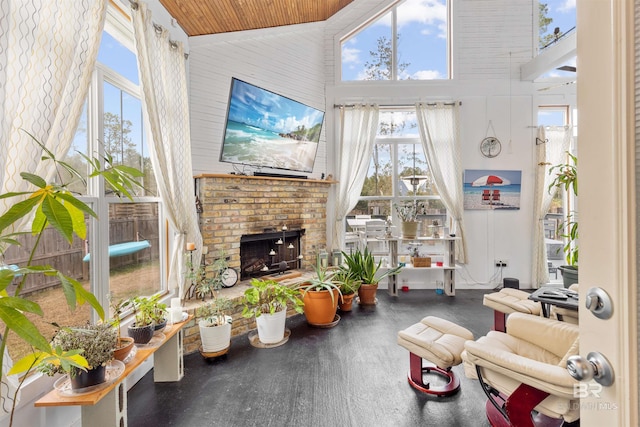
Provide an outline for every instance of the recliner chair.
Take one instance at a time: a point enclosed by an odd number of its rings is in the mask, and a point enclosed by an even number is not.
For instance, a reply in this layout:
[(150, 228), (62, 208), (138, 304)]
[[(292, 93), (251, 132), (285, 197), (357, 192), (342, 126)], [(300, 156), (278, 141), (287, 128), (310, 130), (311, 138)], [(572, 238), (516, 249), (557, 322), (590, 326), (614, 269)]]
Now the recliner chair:
[(574, 396), (574, 386), (579, 383), (566, 370), (567, 358), (579, 352), (579, 334), (577, 325), (537, 316), (513, 312), (507, 319), (507, 333), (492, 331), (475, 341), (467, 341), (462, 356), (466, 375), (471, 378), (477, 378), (488, 398), (486, 408), (489, 421), (493, 427), (535, 427), (533, 419), (544, 420), (545, 425), (560, 425), (564, 422), (570, 423), (579, 419), (579, 399)]

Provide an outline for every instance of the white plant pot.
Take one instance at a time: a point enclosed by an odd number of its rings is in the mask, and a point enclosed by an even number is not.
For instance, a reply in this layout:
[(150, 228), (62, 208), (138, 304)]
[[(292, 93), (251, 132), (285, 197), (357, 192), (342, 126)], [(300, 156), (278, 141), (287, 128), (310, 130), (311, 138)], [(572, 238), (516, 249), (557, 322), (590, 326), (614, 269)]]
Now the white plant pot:
[(256, 321), (259, 341), (265, 344), (276, 344), (284, 339), (286, 316), (286, 308), (280, 311), (273, 314), (262, 314), (258, 317), (256, 317)]
[(218, 352), (226, 349), (230, 346), (231, 330), (231, 316), (226, 316), (227, 324), (216, 326), (206, 326), (210, 324), (204, 320), (199, 320), (199, 328), (203, 352), (210, 353)]

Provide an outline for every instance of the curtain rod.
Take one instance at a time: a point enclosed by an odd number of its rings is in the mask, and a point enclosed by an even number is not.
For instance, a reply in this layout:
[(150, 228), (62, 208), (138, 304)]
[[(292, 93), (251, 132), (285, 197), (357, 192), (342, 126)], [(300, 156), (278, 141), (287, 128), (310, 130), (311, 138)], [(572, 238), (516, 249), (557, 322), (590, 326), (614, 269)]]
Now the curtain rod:
[[(378, 104), (379, 107), (390, 108), (399, 108), (414, 107), (415, 103), (413, 104)], [(334, 104), (334, 108), (352, 108), (358, 105), (363, 105), (361, 104)], [(444, 105), (462, 105), (462, 101), (457, 101), (455, 102), (445, 102)], [(420, 103), (425, 104), (429, 106), (434, 106), (438, 104), (434, 102), (432, 103), (427, 103), (417, 102)]]

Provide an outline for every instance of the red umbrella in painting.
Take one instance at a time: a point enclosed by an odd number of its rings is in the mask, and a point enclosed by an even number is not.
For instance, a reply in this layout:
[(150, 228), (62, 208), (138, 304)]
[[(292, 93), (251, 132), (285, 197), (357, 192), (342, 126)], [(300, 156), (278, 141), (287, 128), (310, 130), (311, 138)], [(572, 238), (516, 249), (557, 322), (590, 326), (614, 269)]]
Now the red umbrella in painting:
[[(506, 179), (496, 175), (485, 175), (473, 181), (471, 184), (472, 187), (482, 187), (486, 186), (490, 187), (497, 186), (503, 186), (510, 185), (510, 181)], [(501, 199), (499, 190), (493, 190), (493, 193), (490, 193), (490, 190), (485, 189), (481, 195), (483, 204), (495, 205), (499, 205)]]
[(499, 186), (510, 185), (510, 181), (506, 179), (496, 175), (485, 175), (473, 181), (471, 185), (474, 187), (485, 186)]

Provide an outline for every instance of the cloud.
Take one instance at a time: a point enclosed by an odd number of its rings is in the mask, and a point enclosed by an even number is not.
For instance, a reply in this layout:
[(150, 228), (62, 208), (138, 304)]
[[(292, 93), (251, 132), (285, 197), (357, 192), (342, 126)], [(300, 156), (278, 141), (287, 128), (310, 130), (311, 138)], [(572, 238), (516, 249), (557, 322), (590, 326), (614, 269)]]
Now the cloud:
[(350, 63), (359, 63), (361, 62), (359, 57), (360, 51), (361, 53), (360, 49), (348, 47), (345, 45), (342, 49), (342, 62), (343, 64)]
[(562, 5), (559, 6), (557, 10), (561, 12), (567, 13), (570, 12), (574, 12), (576, 8), (576, 0), (565, 0)]
[(438, 0), (408, 0), (398, 7), (398, 16), (397, 20), (400, 27), (412, 23), (420, 23), (428, 25), (438, 25), (447, 21), (447, 10), (446, 3)]
[(415, 80), (428, 80), (443, 79), (443, 78), (439, 71), (435, 70), (421, 70), (416, 72), (411, 75), (411, 78)]

